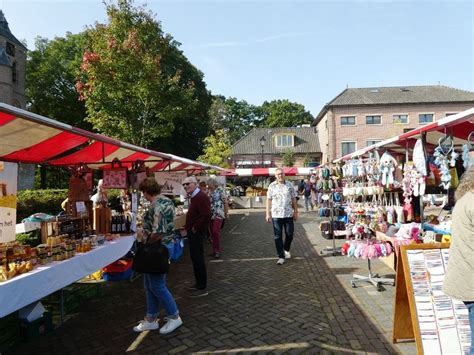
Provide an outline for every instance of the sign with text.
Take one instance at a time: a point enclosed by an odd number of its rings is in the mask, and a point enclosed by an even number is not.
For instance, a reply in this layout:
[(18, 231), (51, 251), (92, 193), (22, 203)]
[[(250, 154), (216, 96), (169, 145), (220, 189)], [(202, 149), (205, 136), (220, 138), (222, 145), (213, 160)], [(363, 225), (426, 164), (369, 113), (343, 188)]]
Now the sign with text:
[(0, 242), (5, 242), (15, 240), (16, 217), (17, 195), (16, 197), (17, 189), (17, 184), (18, 166), (16, 163), (4, 162), (0, 162)]
[(155, 178), (160, 185), (162, 185), (162, 194), (172, 195), (176, 196), (180, 195), (185, 194), (182, 186), (182, 182), (187, 175), (186, 172), (155, 172)]

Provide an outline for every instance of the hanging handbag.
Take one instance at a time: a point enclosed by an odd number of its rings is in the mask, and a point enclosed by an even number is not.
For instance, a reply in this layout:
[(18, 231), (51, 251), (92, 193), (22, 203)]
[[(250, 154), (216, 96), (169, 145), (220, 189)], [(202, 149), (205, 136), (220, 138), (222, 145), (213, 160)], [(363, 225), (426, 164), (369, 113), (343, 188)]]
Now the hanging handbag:
[(68, 198), (69, 202), (82, 201), (88, 201), (90, 198), (90, 192), (91, 190), (88, 185), (88, 182), (84, 179), (85, 175), (89, 173), (89, 171), (86, 171), (87, 167), (81, 165), (78, 167), (74, 167), (70, 168), (71, 176), (69, 180)]
[(103, 188), (114, 188), (125, 189), (128, 187), (127, 182), (127, 168), (122, 166), (118, 158), (114, 158), (111, 164), (111, 169), (104, 169), (103, 174)]
[(128, 175), (129, 183), (130, 186), (134, 189), (138, 189), (140, 184), (148, 175), (148, 169), (145, 165), (144, 161), (138, 160), (133, 163), (132, 168)]
[(141, 273), (145, 273), (162, 274), (168, 273), (169, 269), (169, 252), (167, 247), (160, 242), (153, 243), (139, 243), (137, 247), (133, 261), (132, 267), (134, 271)]

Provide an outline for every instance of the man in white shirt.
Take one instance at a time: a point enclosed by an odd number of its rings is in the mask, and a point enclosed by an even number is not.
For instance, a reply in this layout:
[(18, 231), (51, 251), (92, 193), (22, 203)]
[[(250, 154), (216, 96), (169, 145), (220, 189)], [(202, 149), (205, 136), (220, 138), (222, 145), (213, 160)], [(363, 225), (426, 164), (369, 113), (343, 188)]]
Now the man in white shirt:
[[(280, 265), (284, 264), (285, 260), (291, 257), (290, 251), (291, 243), (293, 239), (294, 229), (294, 221), (298, 219), (297, 199), (296, 201), (297, 192), (293, 185), (289, 182), (285, 180), (284, 170), (278, 167), (275, 171), (276, 180), (269, 185), (267, 193), (266, 214), (266, 220), (268, 223), (272, 222), (274, 233), (275, 243), (278, 255), (278, 259), (277, 264)], [(285, 232), (285, 240), (283, 243), (283, 229)]]

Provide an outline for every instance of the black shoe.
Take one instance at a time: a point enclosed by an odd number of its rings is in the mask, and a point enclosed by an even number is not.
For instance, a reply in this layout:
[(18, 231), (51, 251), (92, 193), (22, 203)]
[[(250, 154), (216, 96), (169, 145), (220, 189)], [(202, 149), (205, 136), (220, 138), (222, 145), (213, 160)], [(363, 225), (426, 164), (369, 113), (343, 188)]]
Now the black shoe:
[(193, 291), (192, 292), (190, 295), (191, 298), (196, 298), (206, 296), (208, 295), (208, 291), (205, 289), (197, 289)]

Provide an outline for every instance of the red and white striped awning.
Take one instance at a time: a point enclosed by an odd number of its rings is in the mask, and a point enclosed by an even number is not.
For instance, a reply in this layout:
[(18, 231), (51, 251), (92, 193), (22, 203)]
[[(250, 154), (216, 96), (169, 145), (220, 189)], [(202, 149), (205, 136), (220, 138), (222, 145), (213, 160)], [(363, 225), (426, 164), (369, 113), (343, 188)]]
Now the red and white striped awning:
[(0, 160), (18, 162), (39, 164), (44, 163), (56, 166), (63, 166), (81, 164), (85, 164), (92, 168), (108, 169), (112, 160), (118, 158), (123, 166), (130, 167), (133, 162), (141, 160), (153, 171), (187, 171), (192, 173), (210, 169), (221, 171), (226, 171), (226, 169), (173, 155), (151, 150), (123, 142), (103, 135), (94, 133), (20, 109), (0, 102)]
[[(235, 169), (227, 169), (227, 172), (222, 173), (222, 175), (231, 176), (247, 177), (254, 176), (274, 176), (276, 168), (250, 168), (246, 169), (239, 168)], [(286, 176), (306, 176), (310, 175), (318, 169), (314, 167), (287, 167), (283, 169)]]
[(397, 136), (388, 139), (367, 147), (363, 148), (334, 160), (334, 162), (344, 161), (365, 155), (371, 151), (377, 149), (387, 150), (395, 154), (403, 155), (408, 148), (409, 152), (413, 148), (416, 141), (422, 134), (426, 134), (426, 149), (430, 154), (439, 143), (439, 140), (447, 135), (451, 135), (453, 139), (454, 147), (458, 149), (467, 142), (469, 136), (474, 130), (474, 107), (458, 114), (452, 115)]

